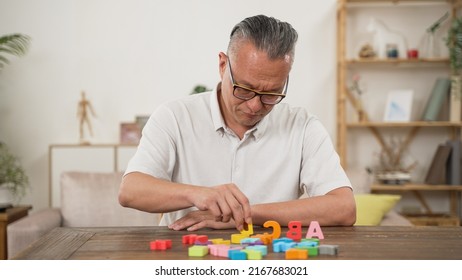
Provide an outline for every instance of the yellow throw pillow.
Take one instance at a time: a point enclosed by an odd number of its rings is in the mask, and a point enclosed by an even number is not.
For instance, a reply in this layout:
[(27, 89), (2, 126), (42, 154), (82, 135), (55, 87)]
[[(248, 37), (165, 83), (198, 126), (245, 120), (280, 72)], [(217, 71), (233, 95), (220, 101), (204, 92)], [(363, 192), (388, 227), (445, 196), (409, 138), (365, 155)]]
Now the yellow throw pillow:
[(357, 218), (355, 226), (375, 226), (380, 224), (385, 214), (387, 214), (396, 204), (401, 198), (401, 195), (378, 194), (356, 194), (355, 197), (357, 212)]

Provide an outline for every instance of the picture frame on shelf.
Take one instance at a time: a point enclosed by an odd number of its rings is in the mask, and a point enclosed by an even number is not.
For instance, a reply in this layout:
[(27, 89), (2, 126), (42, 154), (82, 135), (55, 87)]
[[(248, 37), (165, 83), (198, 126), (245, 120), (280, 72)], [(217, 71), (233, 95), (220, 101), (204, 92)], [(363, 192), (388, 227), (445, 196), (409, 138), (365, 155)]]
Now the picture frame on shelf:
[(139, 124), (135, 122), (133, 123), (121, 123), (120, 126), (120, 143), (123, 144), (138, 144), (140, 140), (141, 136), (141, 130)]
[(393, 90), (388, 92), (387, 99), (384, 116), (384, 122), (409, 122), (411, 119), (412, 103), (414, 91), (409, 89), (403, 89), (401, 90)]

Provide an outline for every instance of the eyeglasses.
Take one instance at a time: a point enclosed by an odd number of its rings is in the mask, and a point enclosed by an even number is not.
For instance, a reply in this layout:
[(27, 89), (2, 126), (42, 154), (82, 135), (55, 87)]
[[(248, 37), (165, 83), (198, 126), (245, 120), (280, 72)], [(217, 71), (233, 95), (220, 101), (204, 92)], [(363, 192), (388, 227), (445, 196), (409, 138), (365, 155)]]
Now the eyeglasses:
[(287, 77), (286, 83), (284, 88), (283, 93), (269, 92), (261, 92), (239, 84), (235, 82), (233, 77), (232, 70), (229, 58), (228, 59), (228, 64), (230, 72), (230, 76), (233, 87), (233, 94), (236, 98), (247, 101), (250, 100), (256, 96), (260, 96), (260, 100), (263, 104), (270, 105), (274, 105), (280, 103), (282, 99), (286, 97), (287, 89), (288, 89), (289, 77)]

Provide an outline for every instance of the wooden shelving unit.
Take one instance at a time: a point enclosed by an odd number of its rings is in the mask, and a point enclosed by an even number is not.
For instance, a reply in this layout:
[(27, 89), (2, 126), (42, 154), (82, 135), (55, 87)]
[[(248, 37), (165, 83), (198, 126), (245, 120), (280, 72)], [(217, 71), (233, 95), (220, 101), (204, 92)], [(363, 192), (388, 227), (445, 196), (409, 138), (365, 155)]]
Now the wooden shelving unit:
[[(434, 5), (446, 5), (450, 8), (453, 18), (457, 13), (458, 9), (462, 6), (460, 0), (439, 1), (433, 0), (422, 1), (412, 0), (389, 1), (371, 0), (338, 0), (337, 11), (337, 132), (337, 150), (344, 168), (348, 169), (348, 141), (349, 135), (361, 130), (369, 131), (385, 152), (390, 154), (390, 148), (384, 136), (390, 130), (402, 130), (407, 135), (399, 148), (401, 152), (408, 148), (422, 130), (445, 129), (448, 133), (448, 138), (456, 139), (461, 137), (462, 121), (456, 122), (442, 121), (428, 122), (422, 121), (400, 122), (386, 122), (374, 121), (365, 113), (362, 119), (352, 121), (347, 107), (352, 107), (355, 113), (359, 115), (361, 106), (350, 90), (347, 80), (350, 71), (355, 69), (379, 71), (383, 69), (400, 69), (400, 71), (412, 71), (425, 68), (432, 69), (449, 69), (449, 58), (421, 58), (401, 59), (397, 58), (391, 59), (363, 58), (352, 57), (347, 48), (347, 25), (351, 8), (357, 9), (375, 7), (396, 8), (413, 6), (418, 7)], [(462, 192), (462, 186), (428, 185), (416, 183), (401, 185), (383, 185), (375, 184), (371, 186), (371, 192), (392, 192), (396, 193), (411, 192), (420, 202), (429, 216), (435, 215), (420, 192), (449, 192), (450, 206), (449, 216), (459, 224), (460, 193)], [(438, 224), (436, 217), (430, 224)]]

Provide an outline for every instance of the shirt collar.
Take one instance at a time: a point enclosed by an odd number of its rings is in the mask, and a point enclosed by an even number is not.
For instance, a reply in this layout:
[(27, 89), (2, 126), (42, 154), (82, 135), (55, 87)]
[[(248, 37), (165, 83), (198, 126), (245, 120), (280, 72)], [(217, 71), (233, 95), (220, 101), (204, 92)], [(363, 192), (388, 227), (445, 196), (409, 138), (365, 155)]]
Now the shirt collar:
[(212, 120), (214, 125), (215, 131), (222, 131), (225, 127), (224, 119), (223, 118), (221, 113), (219, 104), (218, 99), (218, 92), (221, 91), (221, 81), (220, 84), (219, 82), (210, 96), (210, 105)]
[[(216, 131), (224, 132), (226, 126), (221, 112), (218, 100), (218, 94), (221, 89), (221, 82), (217, 84), (214, 90), (210, 96), (210, 104), (211, 114), (215, 130)], [(270, 112), (269, 114), (262, 119), (254, 128), (250, 129), (247, 133), (251, 133), (254, 137), (256, 141), (259, 141), (264, 134), (268, 126)]]

